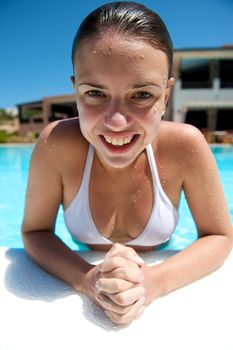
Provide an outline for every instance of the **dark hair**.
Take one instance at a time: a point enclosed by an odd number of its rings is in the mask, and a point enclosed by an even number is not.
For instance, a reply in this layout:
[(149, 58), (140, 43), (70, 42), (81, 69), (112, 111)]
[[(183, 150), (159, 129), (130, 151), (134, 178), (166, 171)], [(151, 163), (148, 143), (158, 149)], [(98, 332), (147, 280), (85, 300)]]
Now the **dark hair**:
[(166, 53), (168, 61), (169, 75), (170, 77), (173, 61), (173, 48), (172, 41), (166, 26), (158, 14), (150, 10), (141, 4), (133, 2), (111, 2), (113, 3), (108, 3), (98, 8), (89, 14), (82, 22), (74, 38), (72, 49), (72, 62), (74, 66), (75, 54), (80, 44), (84, 39), (88, 40), (94, 37), (99, 37), (109, 29), (121, 34), (126, 34), (132, 37), (136, 37), (141, 39), (158, 49)]

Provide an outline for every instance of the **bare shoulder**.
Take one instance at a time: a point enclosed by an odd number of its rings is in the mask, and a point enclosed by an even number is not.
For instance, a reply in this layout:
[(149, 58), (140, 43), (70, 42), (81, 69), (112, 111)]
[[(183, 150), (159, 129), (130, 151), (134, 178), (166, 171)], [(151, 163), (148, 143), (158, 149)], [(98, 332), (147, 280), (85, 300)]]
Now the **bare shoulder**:
[(88, 143), (83, 136), (80, 130), (78, 118), (72, 118), (49, 123), (41, 133), (37, 144), (35, 149), (45, 154), (57, 163), (61, 165), (64, 170), (64, 163), (69, 164), (67, 163), (81, 160), (82, 163), (82, 158), (86, 158), (86, 152), (88, 145)]
[(83, 164), (81, 164), (85, 149), (87, 147), (86, 142), (82, 137), (77, 119), (71, 119), (52, 123), (46, 126), (40, 135), (39, 139), (33, 151), (30, 166), (28, 181), (25, 211), (23, 226), (24, 232), (40, 230), (44, 230), (53, 232), (57, 213), (60, 204), (64, 201), (66, 184), (70, 182), (70, 177), (67, 175), (74, 174), (78, 180)]
[(203, 160), (210, 157), (212, 158), (212, 154), (209, 146), (200, 130), (193, 126), (188, 124), (171, 122), (164, 121), (162, 122), (158, 137), (158, 146), (160, 151), (168, 156), (175, 161), (179, 161), (179, 164), (185, 168), (190, 165), (192, 161), (197, 160)]
[(70, 145), (71, 144), (77, 144), (81, 145), (86, 143), (84, 139), (80, 130), (78, 118), (71, 118), (50, 123), (45, 127), (40, 136), (40, 139), (56, 146), (58, 142), (62, 147), (62, 148)]
[(169, 147), (174, 147), (174, 146), (183, 148), (184, 146), (189, 147), (187, 146), (199, 147), (204, 144), (207, 145), (206, 141), (203, 135), (200, 130), (193, 126), (189, 124), (172, 122), (165, 121), (163, 122), (162, 122), (160, 130), (159, 135), (161, 141), (164, 146), (166, 145)]

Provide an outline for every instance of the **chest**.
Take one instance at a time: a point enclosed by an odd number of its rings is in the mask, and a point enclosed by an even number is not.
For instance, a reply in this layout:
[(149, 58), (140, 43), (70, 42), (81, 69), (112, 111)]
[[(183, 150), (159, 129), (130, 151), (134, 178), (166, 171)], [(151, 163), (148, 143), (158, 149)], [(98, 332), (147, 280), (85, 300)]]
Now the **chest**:
[[(150, 218), (154, 206), (155, 206), (157, 193), (156, 189), (157, 183), (153, 182), (151, 169), (146, 155), (144, 154), (129, 172), (124, 172), (116, 177), (109, 177), (97, 167), (93, 166), (93, 170), (90, 177), (89, 190), (89, 201), (91, 213), (96, 226), (103, 235), (110, 240), (124, 243), (126, 241), (131, 240), (139, 236), (145, 228)], [(164, 167), (163, 163), (157, 160), (157, 169), (160, 180), (159, 181), (165, 192), (174, 205), (178, 207), (178, 203), (180, 194), (179, 176), (176, 176), (171, 163), (168, 171), (168, 167)]]
[(143, 230), (146, 225), (152, 209), (154, 198), (153, 186), (151, 176), (146, 172), (142, 172), (135, 170), (135, 171), (116, 178), (105, 177), (97, 172), (93, 173), (90, 178), (89, 189), (89, 203), (92, 216), (96, 226), (101, 233), (107, 238), (113, 241), (123, 242), (137, 237)]
[[(146, 155), (144, 155), (130, 171), (125, 171), (117, 176), (109, 176), (99, 165), (96, 159), (93, 160), (89, 181), (87, 189), (91, 214), (96, 227), (103, 236), (113, 241), (123, 243), (137, 237), (142, 233), (150, 218), (152, 210), (156, 200), (156, 192), (154, 189), (151, 171)], [(180, 177), (176, 172), (172, 165), (157, 159), (156, 161), (159, 178), (164, 191), (173, 204), (178, 207), (181, 186)], [(74, 171), (64, 181), (64, 203), (66, 208), (71, 203), (77, 192), (77, 180), (75, 180)]]

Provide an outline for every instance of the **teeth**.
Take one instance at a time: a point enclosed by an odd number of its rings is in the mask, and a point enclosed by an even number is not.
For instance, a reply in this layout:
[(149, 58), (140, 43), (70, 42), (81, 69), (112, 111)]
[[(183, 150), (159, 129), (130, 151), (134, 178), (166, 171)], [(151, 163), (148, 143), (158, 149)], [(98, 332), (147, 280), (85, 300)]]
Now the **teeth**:
[(130, 136), (122, 138), (117, 138), (108, 136), (104, 136), (105, 140), (109, 143), (115, 146), (122, 146), (122, 145), (130, 143), (133, 137), (134, 136)]

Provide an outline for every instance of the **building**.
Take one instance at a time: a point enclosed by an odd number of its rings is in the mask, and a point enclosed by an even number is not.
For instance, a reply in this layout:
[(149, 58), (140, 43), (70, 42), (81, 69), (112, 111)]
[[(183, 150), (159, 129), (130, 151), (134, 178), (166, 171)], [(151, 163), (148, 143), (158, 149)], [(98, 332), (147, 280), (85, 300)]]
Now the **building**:
[[(218, 133), (233, 132), (233, 45), (219, 48), (205, 49), (193, 49), (175, 50), (173, 74), (175, 78), (175, 83), (167, 110), (165, 118), (169, 120), (188, 123), (194, 125), (204, 132), (209, 131), (214, 131)], [(20, 122), (20, 133), (34, 132), (39, 133), (44, 126), (48, 123), (55, 120), (77, 116), (74, 95), (59, 96), (47, 97), (40, 101), (32, 102), (18, 105)]]
[(30, 102), (18, 105), (20, 126), (19, 131), (22, 136), (28, 133), (34, 133), (39, 134), (44, 127), (50, 122), (58, 120), (67, 118), (71, 118), (77, 116), (77, 112), (74, 94), (66, 95), (45, 97), (44, 99), (37, 101)]
[(233, 46), (215, 49), (195, 49), (179, 50), (175, 52), (174, 63), (174, 74), (176, 81), (173, 92), (172, 101), (172, 112), (169, 119), (179, 122), (185, 122), (194, 125), (202, 130), (216, 131), (233, 130)]

